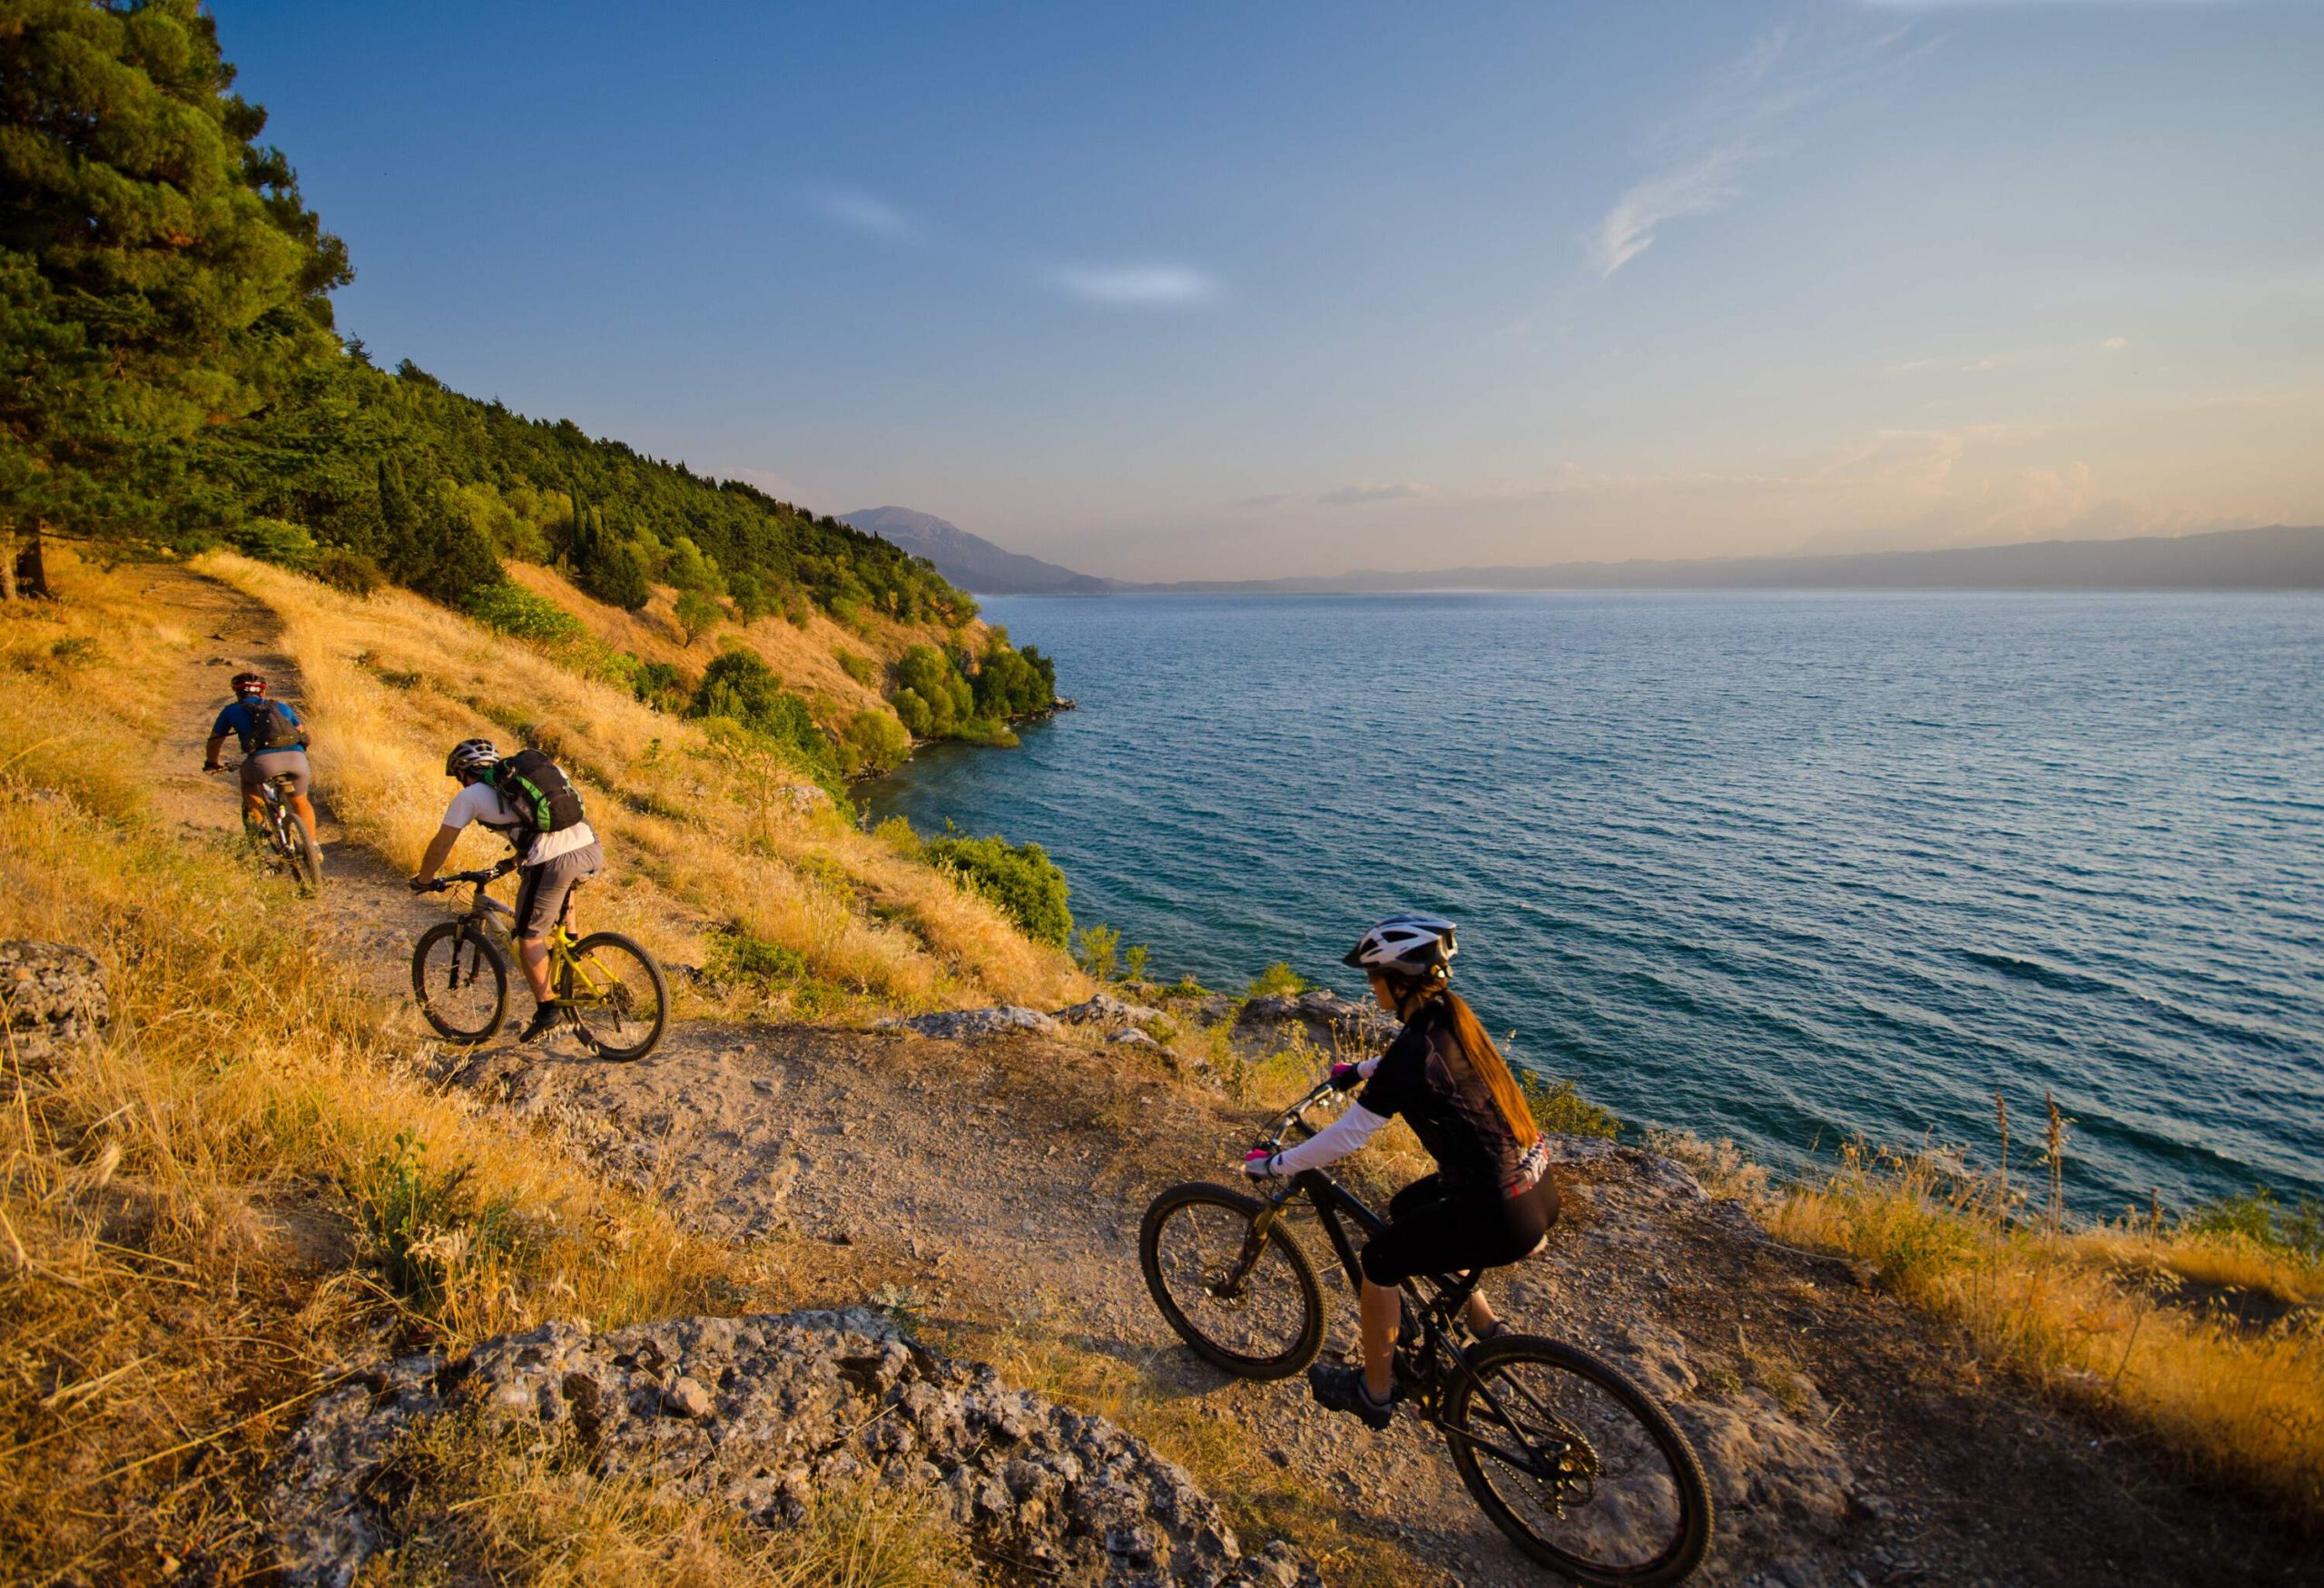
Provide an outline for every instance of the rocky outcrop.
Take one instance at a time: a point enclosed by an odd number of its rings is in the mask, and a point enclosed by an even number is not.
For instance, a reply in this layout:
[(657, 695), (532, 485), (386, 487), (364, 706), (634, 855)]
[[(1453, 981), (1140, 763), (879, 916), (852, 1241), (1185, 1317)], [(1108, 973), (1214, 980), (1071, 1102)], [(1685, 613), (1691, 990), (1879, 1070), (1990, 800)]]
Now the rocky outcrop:
[(1101, 991), (1084, 1001), (1055, 1011), (1054, 1019), (1070, 1025), (1091, 1025), (1108, 1028), (1146, 1025), (1166, 1020), (1165, 1012), (1156, 1008), (1131, 1003)]
[(908, 1030), (930, 1037), (953, 1039), (1027, 1032), (1049, 1036), (1059, 1036), (1063, 1031), (1057, 1020), (1041, 1011), (1022, 1006), (1003, 1006), (975, 1010), (941, 1011), (920, 1016), (890, 1018), (876, 1022), (879, 1028)]
[(394, 1544), (393, 1517), (377, 1497), (396, 1493), (394, 1465), (406, 1437), (428, 1418), (468, 1408), (546, 1448), (566, 1441), (598, 1475), (636, 1476), (690, 1497), (723, 1500), (757, 1524), (777, 1530), (796, 1521), (825, 1487), (867, 1479), (929, 1495), (989, 1558), (1018, 1563), (1029, 1581), (1160, 1588), (1289, 1588), (1320, 1579), (1280, 1544), (1246, 1557), (1217, 1508), (1180, 1469), (1106, 1420), (1073, 1412), (1003, 1384), (989, 1368), (955, 1364), (921, 1350), (877, 1312), (846, 1312), (684, 1319), (594, 1335), (583, 1325), (561, 1322), (483, 1344), (461, 1357), (412, 1356), (324, 1396), (291, 1440), (271, 1497), (271, 1524), (285, 1582), (304, 1588), (348, 1588), (368, 1558)]
[(0, 940), (0, 1022), (5, 1022), (5, 1043), (19, 1060), (44, 1059), (64, 1045), (93, 1039), (110, 1023), (110, 1008), (102, 967), (94, 956), (72, 945), (40, 941)]
[(1263, 996), (1251, 999), (1243, 1006), (1237, 1024), (1248, 1028), (1303, 1027), (1310, 1042), (1327, 1050), (1341, 1050), (1368, 1053), (1380, 1051), (1400, 1030), (1399, 1022), (1372, 1003), (1349, 1001), (1324, 988), (1292, 996)]

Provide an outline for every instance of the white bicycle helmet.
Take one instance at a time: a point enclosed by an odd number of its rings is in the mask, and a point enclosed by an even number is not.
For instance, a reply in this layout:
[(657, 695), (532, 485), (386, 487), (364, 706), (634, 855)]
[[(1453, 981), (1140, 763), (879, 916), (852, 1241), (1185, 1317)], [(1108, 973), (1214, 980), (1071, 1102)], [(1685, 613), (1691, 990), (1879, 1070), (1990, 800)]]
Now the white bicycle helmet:
[(458, 777), (465, 773), (479, 772), (498, 763), (500, 757), (494, 744), (487, 739), (469, 739), (458, 744), (448, 755), (445, 765), (446, 776)]
[(1416, 977), (1443, 971), (1450, 959), (1458, 952), (1453, 922), (1425, 914), (1404, 914), (1387, 918), (1371, 928), (1344, 958), (1344, 963), (1367, 972), (1379, 971)]

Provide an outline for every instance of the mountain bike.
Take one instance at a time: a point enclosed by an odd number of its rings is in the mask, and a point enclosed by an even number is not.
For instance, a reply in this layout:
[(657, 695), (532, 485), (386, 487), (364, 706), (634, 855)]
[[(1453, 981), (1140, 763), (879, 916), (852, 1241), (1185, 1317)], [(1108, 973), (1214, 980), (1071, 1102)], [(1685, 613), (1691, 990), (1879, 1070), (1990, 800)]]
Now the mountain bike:
[[(310, 835), (288, 803), (297, 779), (287, 773), (267, 779), (259, 788), (264, 803), (264, 815), (254, 819), (244, 807), (245, 833), (274, 853), (302, 893), (317, 893), (321, 884), (321, 858), (318, 843)], [(240, 764), (218, 767), (221, 772), (234, 772)]]
[[(1663, 1408), (1617, 1370), (1574, 1346), (1512, 1331), (1475, 1341), (1462, 1317), (1484, 1269), (1406, 1281), (1393, 1369), (1409, 1405), (1443, 1435), (1463, 1484), (1492, 1522), (1531, 1559), (1586, 1583), (1654, 1588), (1684, 1581), (1702, 1561), (1710, 1543), (1714, 1511), (1697, 1454)], [(1302, 1198), (1312, 1207), (1354, 1289), (1363, 1278), (1352, 1223), (1366, 1239), (1387, 1225), (1331, 1175), (1311, 1169), (1262, 1196), (1195, 1181), (1164, 1189), (1144, 1214), (1138, 1256), (1150, 1293), (1169, 1326), (1199, 1356), (1233, 1376), (1280, 1379), (1304, 1368), (1321, 1350), (1324, 1331), (1323, 1298), (1315, 1268), (1288, 1229), (1288, 1209)], [(1291, 1131), (1315, 1134), (1305, 1116), (1334, 1090), (1327, 1080), (1275, 1119), (1259, 1146), (1278, 1152)]]
[[(445, 874), (434, 880), (428, 892), (473, 883), (476, 891), (466, 912), (426, 930), (416, 943), (411, 966), (413, 991), (430, 1026), (448, 1040), (472, 1045), (486, 1043), (499, 1031), (507, 1015), (511, 965), (499, 917), (514, 921), (515, 910), (488, 895), (487, 885), (515, 867), (513, 857), (487, 869)], [(550, 986), (584, 1047), (599, 1058), (624, 1062), (645, 1057), (660, 1041), (668, 1018), (668, 994), (663, 972), (648, 952), (628, 936), (604, 932), (576, 939), (570, 925), (572, 901), (570, 896), (547, 940)]]

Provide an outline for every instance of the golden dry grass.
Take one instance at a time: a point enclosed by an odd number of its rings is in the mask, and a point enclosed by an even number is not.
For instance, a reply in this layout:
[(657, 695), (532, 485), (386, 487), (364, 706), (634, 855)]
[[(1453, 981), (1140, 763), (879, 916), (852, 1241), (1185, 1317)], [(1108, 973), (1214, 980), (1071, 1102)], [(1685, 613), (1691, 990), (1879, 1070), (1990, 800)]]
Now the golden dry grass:
[[(812, 975), (867, 1008), (964, 1006), (1001, 1001), (1053, 1004), (1086, 995), (1087, 981), (1059, 950), (1029, 941), (987, 901), (891, 845), (873, 840), (829, 806), (802, 809), (807, 780), (768, 753), (719, 739), (450, 612), (397, 590), (359, 600), (271, 566), (217, 553), (200, 566), (273, 609), (281, 623), (281, 644), (300, 667), (313, 725), (318, 784), (354, 835), (399, 866), (416, 864), (452, 790), (440, 770), (448, 745), (469, 735), (539, 744), (582, 780), (613, 877), (590, 901), (591, 922), (633, 932), (666, 961), (702, 964), (710, 931), (728, 924), (801, 955)], [(452, 864), (481, 863), (492, 842), (471, 835)]]
[[(667, 662), (698, 675), (726, 644), (739, 642), (755, 652), (794, 690), (827, 702), (815, 715), (829, 726), (861, 707), (885, 708), (881, 695), (844, 673), (838, 656), (850, 652), (885, 664), (896, 660), (910, 645), (950, 637), (937, 631), (910, 628), (878, 615), (866, 615), (864, 632), (852, 632), (818, 609), (803, 628), (779, 617), (767, 617), (747, 626), (726, 623), (688, 643), (675, 617), (675, 592), (659, 586), (644, 609), (635, 614), (594, 599), (551, 568), (513, 560), (506, 565), (511, 579), (576, 616), (596, 638), (645, 660)], [(960, 632), (962, 642), (976, 649), (984, 645), (984, 626), (973, 622)]]
[[(2192, 1468), (2270, 1497), (2312, 1525), (2324, 1525), (2324, 1317), (2314, 1306), (2324, 1294), (2324, 1264), (2248, 1240), (2141, 1219), (2078, 1229), (2063, 1221), (2062, 1198), (2034, 1216), (2000, 1176), (1972, 1171), (1953, 1154), (1844, 1149), (1838, 1167), (1803, 1183), (1778, 1187), (1728, 1144), (1662, 1136), (1656, 1144), (1689, 1160), (1714, 1192), (1747, 1200), (1778, 1239), (1862, 1259), (1899, 1296), (1960, 1328), (1971, 1350), (2149, 1435), (2157, 1448)], [(2258, 1325), (2184, 1295), (2179, 1280), (2272, 1297), (2275, 1321)]]
[[(694, 1238), (558, 1148), (404, 1067), (394, 1013), (355, 990), (314, 948), (302, 919), (312, 907), (247, 864), (229, 841), (187, 845), (153, 816), (145, 773), (192, 635), (147, 611), (134, 583), (58, 559), (68, 601), (0, 615), (0, 936), (86, 946), (104, 966), (115, 1019), (102, 1041), (44, 1059), (6, 1047), (0, 1173), (0, 1554), (10, 1582), (241, 1581), (267, 1566), (256, 1506), (278, 1439), (347, 1362), (428, 1344), (448, 1348), (554, 1317), (586, 1317), (603, 1328), (657, 1317), (794, 1305), (803, 1277), (788, 1247), (738, 1248)], [(425, 1481), (402, 1503), (416, 1535), (365, 1581), (431, 1583), (487, 1568), (497, 1582), (834, 1584), (870, 1588), (974, 1581), (973, 1563), (921, 1505), (882, 1489), (837, 1494), (779, 1540), (743, 1527), (722, 1505), (684, 1503), (499, 1443), (478, 1425), (448, 1422), (425, 1435)], [(404, 770), (389, 755), (364, 762), (386, 787)]]

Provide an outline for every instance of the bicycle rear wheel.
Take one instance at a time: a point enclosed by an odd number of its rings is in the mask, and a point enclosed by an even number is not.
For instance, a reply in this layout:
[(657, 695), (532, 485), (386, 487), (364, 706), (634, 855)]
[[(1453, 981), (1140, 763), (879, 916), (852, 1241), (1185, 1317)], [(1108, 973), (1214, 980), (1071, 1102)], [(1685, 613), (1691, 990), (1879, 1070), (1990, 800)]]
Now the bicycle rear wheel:
[(499, 1030), (506, 1016), (509, 967), (500, 948), (480, 932), (460, 921), (446, 921), (428, 928), (416, 944), (412, 963), (412, 987), (426, 1019), (438, 1033), (450, 1040), (475, 1045), (490, 1040)]
[(1708, 1551), (1713, 1525), (1712, 1504), (1696, 1454), (1662, 1408), (1614, 1369), (1574, 1347), (1536, 1336), (1503, 1336), (1469, 1349), (1472, 1376), (1455, 1374), (1443, 1417), (1454, 1465), (1481, 1508), (1509, 1538), (1535, 1561), (1586, 1583), (1662, 1588), (1688, 1578)]
[(1198, 1356), (1232, 1375), (1260, 1379), (1285, 1377), (1305, 1367), (1322, 1347), (1324, 1322), (1320, 1287), (1309, 1261), (1279, 1220), (1261, 1238), (1253, 1223), (1265, 1206), (1259, 1199), (1215, 1185), (1190, 1182), (1166, 1189), (1152, 1201), (1141, 1224), (1138, 1258), (1150, 1292), (1167, 1322)]
[(644, 1057), (658, 1043), (666, 1024), (669, 1000), (662, 972), (650, 954), (634, 941), (618, 933), (598, 932), (582, 939), (573, 949), (571, 962), (560, 970), (558, 993), (566, 1002), (583, 1041), (603, 1059), (627, 1062)]

